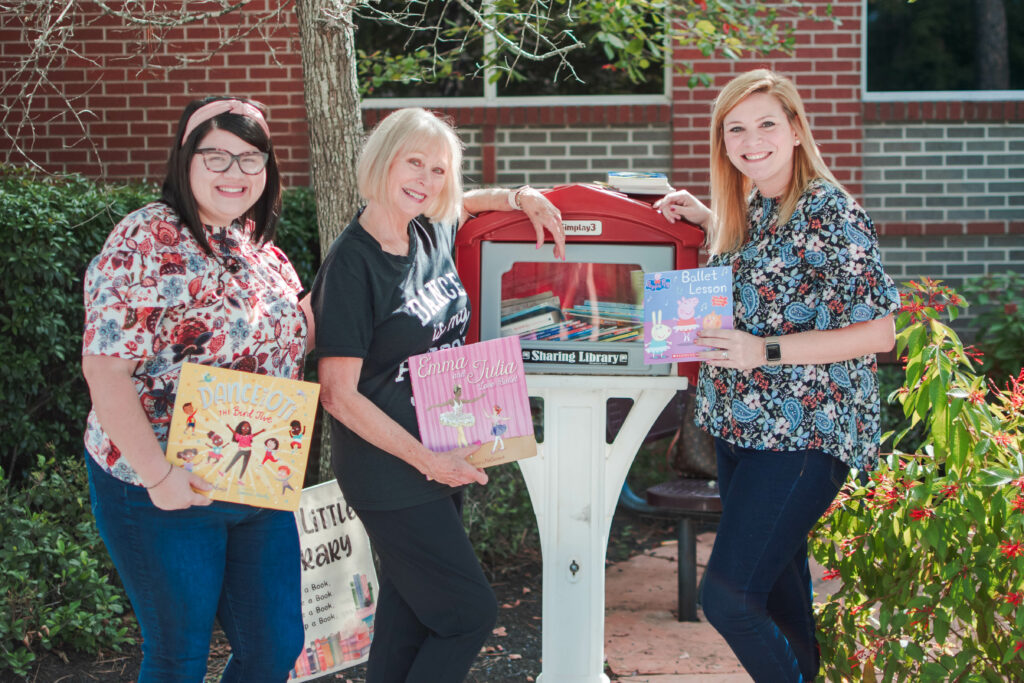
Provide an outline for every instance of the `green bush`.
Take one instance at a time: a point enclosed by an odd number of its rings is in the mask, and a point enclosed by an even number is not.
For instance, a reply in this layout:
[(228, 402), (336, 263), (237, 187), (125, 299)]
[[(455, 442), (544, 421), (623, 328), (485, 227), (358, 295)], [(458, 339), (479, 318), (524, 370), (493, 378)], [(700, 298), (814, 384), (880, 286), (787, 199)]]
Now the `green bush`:
[[(811, 537), (811, 552), (826, 569), (825, 579), (842, 582), (837, 591), (817, 606), (824, 673), (827, 680), (934, 681), (1024, 681), (1024, 456), (1024, 371), (1000, 389), (986, 384), (951, 328), (939, 321), (945, 312), (954, 320), (963, 299), (937, 281), (911, 283), (897, 319), (897, 354), (907, 358), (905, 383), (893, 393), (911, 429), (920, 429), (921, 442), (887, 456), (873, 473), (848, 483)], [(910, 430), (894, 435), (899, 448)]]
[(0, 238), (6, 246), (0, 282), (0, 413), (3, 417), (4, 451), (0, 457), (0, 465), (13, 480), (19, 477), (21, 459), (39, 454), (79, 454), (82, 449), (80, 438), (89, 403), (80, 368), (80, 357), (83, 311), (82, 277), (90, 259), (98, 252), (113, 225), (123, 216), (155, 197), (155, 189), (150, 186), (102, 186), (77, 176), (59, 178), (34, 175), (22, 170), (0, 166)]
[[(6, 246), (0, 281), (0, 412), (4, 441), (0, 464), (11, 480), (18, 481), (24, 460), (38, 454), (78, 457), (82, 449), (81, 435), (89, 405), (87, 389), (79, 371), (83, 310), (82, 278), (89, 261), (97, 254), (113, 226), (124, 216), (158, 197), (155, 185), (103, 185), (79, 176), (42, 176), (0, 164), (0, 238)], [(285, 193), (278, 243), (293, 262), (302, 281), (309, 286), (319, 264), (317, 225), (312, 191), (304, 187)]]
[(26, 675), (40, 648), (47, 650), (66, 648), (96, 654), (101, 647), (119, 649), (121, 645), (132, 642), (133, 620), (126, 613), (128, 602), (120, 586), (109, 581), (115, 573), (92, 519), (84, 461), (80, 455), (60, 462), (40, 456), (26, 475), (28, 486), (15, 487), (0, 468), (0, 539), (0, 670), (10, 670), (21, 676)]
[(276, 244), (287, 256), (296, 270), (304, 286), (310, 288), (321, 261), (315, 199), (313, 189), (304, 187), (299, 187), (284, 191), (282, 203), (282, 215), (277, 228)]
[(981, 370), (991, 380), (1001, 384), (1010, 376), (1015, 376), (1024, 365), (1024, 275), (1012, 272), (969, 279), (964, 285), (964, 292), (971, 297), (982, 307), (980, 313), (973, 319), (972, 327), (976, 332), (976, 345), (983, 354)]
[(518, 466), (509, 464), (488, 469), (489, 483), (485, 486), (472, 486), (467, 489), (464, 510), (464, 520), (471, 540), (478, 555), (486, 566), (496, 568), (514, 561), (527, 551), (539, 552), (539, 535), (526, 484)]

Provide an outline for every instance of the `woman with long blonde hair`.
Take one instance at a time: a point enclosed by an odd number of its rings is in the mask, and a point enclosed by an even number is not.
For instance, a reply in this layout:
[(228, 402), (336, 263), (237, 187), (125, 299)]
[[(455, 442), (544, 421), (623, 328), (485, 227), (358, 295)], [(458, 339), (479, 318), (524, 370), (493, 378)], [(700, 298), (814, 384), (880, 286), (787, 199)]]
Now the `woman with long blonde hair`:
[(711, 208), (683, 189), (665, 196), (655, 204), (670, 222), (682, 218), (706, 229), (710, 266), (732, 266), (735, 329), (703, 330), (696, 342), (705, 346), (697, 387), (697, 423), (715, 437), (723, 514), (705, 576), (702, 598), (703, 611), (756, 681), (814, 681), (821, 664), (812, 609), (807, 536), (841, 488), (851, 469), (870, 470), (877, 461), (880, 435), (875, 353), (890, 350), (895, 340), (892, 315), (899, 302), (897, 289), (882, 268), (872, 220), (830, 173), (815, 144), (799, 94), (790, 80), (763, 68), (739, 75), (724, 87), (714, 103), (711, 126)]

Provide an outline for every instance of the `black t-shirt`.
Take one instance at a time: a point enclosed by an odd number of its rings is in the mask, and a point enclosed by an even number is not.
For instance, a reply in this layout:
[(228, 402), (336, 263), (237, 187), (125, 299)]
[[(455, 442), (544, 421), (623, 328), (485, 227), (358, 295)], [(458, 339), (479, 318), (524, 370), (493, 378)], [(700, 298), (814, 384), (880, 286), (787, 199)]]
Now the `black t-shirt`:
[[(409, 223), (409, 255), (399, 256), (384, 252), (377, 241), (359, 224), (358, 215), (332, 245), (312, 287), (312, 304), (316, 326), (316, 350), (320, 357), (356, 357), (364, 359), (357, 390), (419, 440), (407, 363), (408, 356), (464, 344), (471, 307), (452, 260), (456, 226), (433, 224), (422, 216)], [(452, 488), (428, 479), (410, 464), (370, 444), (331, 416), (332, 465), (347, 502), (357, 509), (388, 510), (413, 506), (452, 495)]]

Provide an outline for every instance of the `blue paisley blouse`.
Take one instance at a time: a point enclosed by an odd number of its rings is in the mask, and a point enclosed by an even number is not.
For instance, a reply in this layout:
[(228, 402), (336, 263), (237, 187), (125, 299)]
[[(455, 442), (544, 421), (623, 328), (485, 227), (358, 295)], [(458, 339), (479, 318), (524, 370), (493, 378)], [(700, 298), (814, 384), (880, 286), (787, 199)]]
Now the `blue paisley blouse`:
[[(883, 317), (899, 308), (899, 291), (882, 268), (873, 224), (862, 208), (837, 186), (820, 179), (809, 184), (787, 224), (777, 225), (778, 201), (755, 192), (748, 208), (748, 239), (739, 250), (711, 257), (708, 266), (733, 266), (736, 328), (760, 337), (779, 336), (810, 330), (828, 330)], [(696, 422), (709, 433), (741, 447), (777, 451), (821, 449), (857, 469), (871, 470), (877, 462), (880, 436), (879, 401), (874, 354), (827, 364), (762, 366), (748, 371), (702, 365), (698, 377)]]
[[(297, 301), (302, 286), (289, 260), (271, 241), (255, 245), (250, 238), (251, 228), (238, 223), (207, 235), (216, 256), (206, 254), (170, 207), (157, 201), (129, 214), (113, 229), (103, 247), (86, 270), (84, 288), (85, 318), (82, 355), (112, 356), (137, 362), (132, 380), (159, 443), (165, 448), (182, 363), (187, 361), (294, 379), (301, 379), (308, 322)], [(140, 479), (105, 432), (93, 409), (87, 418), (85, 449), (102, 468), (124, 482), (141, 485)]]

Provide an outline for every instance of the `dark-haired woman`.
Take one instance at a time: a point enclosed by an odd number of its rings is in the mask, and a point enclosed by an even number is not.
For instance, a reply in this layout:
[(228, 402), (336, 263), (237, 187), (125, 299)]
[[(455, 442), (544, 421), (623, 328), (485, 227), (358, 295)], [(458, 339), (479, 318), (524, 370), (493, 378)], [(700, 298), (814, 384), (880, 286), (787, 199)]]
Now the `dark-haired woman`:
[(262, 111), (252, 101), (210, 97), (186, 106), (170, 156), (161, 199), (123, 218), (86, 271), (83, 370), (93, 399), (85, 439), (93, 509), (101, 535), (122, 579), (143, 633), (143, 658), (138, 682), (203, 681), (214, 619), (218, 619), (233, 649), (221, 681), (284, 682), (302, 647), (298, 537), (292, 513), (210, 500), (199, 492), (211, 489), (200, 477), (166, 461), (164, 453), (181, 364), (188, 361), (298, 379), (313, 321), (293, 267), (273, 243), (280, 206), (280, 181), (274, 150)]

